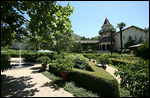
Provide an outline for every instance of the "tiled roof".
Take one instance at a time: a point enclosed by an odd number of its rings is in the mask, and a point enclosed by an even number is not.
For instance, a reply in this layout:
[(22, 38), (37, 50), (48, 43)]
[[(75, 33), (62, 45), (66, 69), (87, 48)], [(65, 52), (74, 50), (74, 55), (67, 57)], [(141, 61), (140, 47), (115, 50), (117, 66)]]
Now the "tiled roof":
[[(108, 37), (104, 37), (98, 42), (111, 42), (111, 37), (109, 36)], [(112, 42), (115, 42), (114, 38), (113, 37)]]
[(102, 27), (106, 25), (111, 25), (107, 18), (106, 18)]
[(98, 43), (100, 41), (98, 40), (77, 40), (74, 42), (79, 43), (79, 42), (82, 43)]
[[(122, 30), (122, 32), (130, 28), (135, 28), (141, 30), (145, 32), (145, 30), (136, 26), (132, 25), (132, 26), (126, 28)], [(120, 33), (120, 31), (117, 32), (112, 35), (118, 34), (116, 33)]]
[(130, 46), (127, 48), (133, 48), (138, 47), (144, 45), (142, 44), (137, 44), (135, 45)]

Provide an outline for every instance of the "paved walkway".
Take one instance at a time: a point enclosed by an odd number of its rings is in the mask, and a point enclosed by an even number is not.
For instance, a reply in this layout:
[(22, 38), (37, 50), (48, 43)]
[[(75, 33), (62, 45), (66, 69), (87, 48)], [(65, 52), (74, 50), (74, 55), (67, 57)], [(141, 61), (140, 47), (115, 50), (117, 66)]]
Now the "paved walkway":
[[(15, 69), (8, 70), (1, 73), (6, 75), (6, 79), (4, 81), (2, 85), (1, 83), (1, 97), (74, 97), (74, 96), (66, 91), (62, 88), (53, 83), (53, 81), (49, 79), (40, 73), (36, 72), (41, 68), (41, 64), (35, 64), (35, 66), (25, 68)], [(12, 63), (18, 63), (17, 58), (12, 58)]]
[[(106, 71), (116, 78), (118, 80), (119, 84), (121, 83), (121, 79), (119, 75), (116, 77), (114, 74), (116, 70), (117, 72), (117, 68), (111, 67), (113, 66), (105, 65), (107, 66)], [(101, 66), (101, 64), (98, 64), (98, 66)], [(97, 63), (97, 62), (96, 61), (96, 63)]]
[(107, 65), (106, 71), (108, 72), (118, 80), (119, 84), (121, 83), (121, 80), (119, 75), (116, 77), (114, 74), (115, 71), (117, 71), (117, 69), (111, 66), (109, 66)]

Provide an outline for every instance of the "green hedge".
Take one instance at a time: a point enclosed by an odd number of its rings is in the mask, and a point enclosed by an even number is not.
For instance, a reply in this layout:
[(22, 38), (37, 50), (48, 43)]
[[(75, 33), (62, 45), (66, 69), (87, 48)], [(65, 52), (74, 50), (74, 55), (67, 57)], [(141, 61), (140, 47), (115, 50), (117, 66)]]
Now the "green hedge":
[[(68, 80), (72, 80), (73, 81), (77, 84), (83, 87), (98, 93), (103, 96), (106, 97), (119, 97), (120, 95), (119, 84), (117, 80), (111, 75), (107, 72), (101, 68), (97, 67), (95, 63), (91, 62), (90, 63), (88, 59), (86, 59), (89, 63), (93, 71), (95, 72), (83, 70), (75, 68), (70, 72), (68, 76)], [(49, 69), (49, 71), (55, 74), (56, 75), (57, 75), (61, 76), (59, 71), (54, 67), (56, 65), (54, 64), (50, 64)]]
[(143, 43), (145, 44), (141, 46), (136, 49), (136, 56), (143, 58), (145, 60), (149, 59), (149, 42), (147, 43)]
[(112, 64), (114, 65), (123, 64), (132, 63), (134, 62), (130, 62), (128, 61), (122, 60), (111, 58), (108, 59), (111, 60)]
[(8, 70), (10, 67), (11, 69), (10, 60), (10, 55), (9, 54), (5, 54), (1, 53), (1, 72)]
[(90, 54), (83, 54), (83, 56), (89, 59), (96, 59), (103, 54), (101, 53), (96, 54), (92, 54), (88, 53)]
[[(21, 57), (26, 59), (24, 60), (27, 62), (35, 62), (37, 58), (43, 56), (47, 56), (51, 58), (52, 60), (55, 59), (56, 59), (56, 53), (36, 53), (38, 54), (34, 53), (21, 53)], [(0, 53), (3, 54), (10, 55), (10, 57), (19, 57), (19, 53)]]

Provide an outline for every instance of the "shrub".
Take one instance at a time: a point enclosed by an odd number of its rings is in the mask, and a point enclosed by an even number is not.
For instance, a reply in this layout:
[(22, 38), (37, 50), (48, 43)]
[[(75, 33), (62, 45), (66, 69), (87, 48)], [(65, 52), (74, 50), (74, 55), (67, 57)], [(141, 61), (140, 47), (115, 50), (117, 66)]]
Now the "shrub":
[(118, 66), (118, 64), (122, 64), (133, 63), (131, 62), (127, 62), (129, 61), (122, 60), (111, 58), (108, 59), (113, 63), (111, 64)]
[(106, 66), (104, 65), (109, 64), (112, 62), (109, 60), (109, 56), (99, 56), (99, 58), (97, 60), (98, 63), (102, 64), (102, 66)]
[(46, 65), (51, 62), (51, 59), (47, 56), (42, 56), (38, 58), (37, 57), (37, 61), (43, 63), (41, 64), (46, 64)]
[(147, 59), (149, 59), (149, 43), (150, 42), (146, 43), (145, 44), (141, 46), (136, 49), (136, 56), (140, 57), (146, 60)]
[[(117, 80), (107, 72), (101, 68), (97, 67), (95, 63), (91, 62), (89, 62), (86, 58), (86, 60), (89, 64), (91, 68), (94, 71), (92, 72), (93, 71), (88, 71), (80, 69), (74, 68), (73, 69), (69, 74), (68, 76), (68, 80), (72, 80), (73, 81), (77, 84), (85, 88), (93, 91), (100, 94), (101, 95), (105, 97), (117, 97), (121, 96), (118, 94), (120, 93), (119, 89), (119, 85)], [(60, 74), (56, 67), (55, 63), (51, 64), (50, 63), (49, 70), (49, 71), (55, 74), (60, 76)]]
[(74, 64), (74, 68), (77, 68), (85, 70), (91, 70), (89, 65), (87, 61), (85, 60), (84, 56), (80, 54), (75, 54), (77, 55), (68, 55), (64, 58), (70, 59)]
[[(68, 79), (69, 79), (73, 81), (79, 85), (83, 87), (93, 91), (96, 92), (97, 92), (101, 95), (105, 97), (119, 97), (118, 83), (117, 80), (116, 80), (112, 77), (114, 76), (108, 75), (108, 73), (105, 73), (105, 71), (103, 75), (98, 73), (99, 72), (94, 72), (92, 73), (88, 71), (84, 71), (80, 69), (75, 69), (69, 74)], [(107, 78), (104, 77), (108, 76), (107, 77)], [(101, 71), (103, 70), (102, 68)]]
[(55, 63), (56, 63), (56, 68), (60, 71), (71, 71), (73, 67), (74, 63), (70, 60), (68, 59), (64, 59), (58, 58), (60, 59), (57, 59)]
[(26, 62), (36, 62), (36, 59), (39, 57), (35, 55), (37, 54), (33, 53), (27, 53), (29, 54), (25, 54), (21, 56), (24, 57)]
[(118, 66), (120, 67), (118, 71), (116, 72), (115, 73), (116, 77), (118, 75), (120, 75), (121, 81), (121, 87), (123, 87), (131, 92), (129, 93), (135, 97), (138, 97), (136, 96), (141, 97), (148, 97), (149, 95), (149, 60), (145, 61), (146, 60), (140, 60), (140, 61), (134, 64), (130, 63), (123, 65), (125, 64), (119, 64)]
[(1, 54), (1, 72), (5, 71), (11, 68), (10, 61), (10, 55), (6, 54)]

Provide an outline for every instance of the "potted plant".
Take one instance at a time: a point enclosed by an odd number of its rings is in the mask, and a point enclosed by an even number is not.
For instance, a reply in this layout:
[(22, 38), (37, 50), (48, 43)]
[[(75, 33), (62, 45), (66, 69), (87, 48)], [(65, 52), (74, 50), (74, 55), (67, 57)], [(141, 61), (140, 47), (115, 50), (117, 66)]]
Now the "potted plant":
[(102, 65), (102, 67), (105, 71), (107, 67), (106, 64), (110, 64), (111, 62), (108, 57), (109, 56), (100, 56), (98, 59), (97, 63)]
[(42, 63), (42, 69), (46, 69), (47, 68), (47, 64), (51, 62), (51, 59), (47, 56), (42, 56), (38, 58), (37, 57), (37, 61)]
[(56, 61), (57, 65), (56, 63), (57, 66), (56, 66), (59, 71), (60, 71), (61, 75), (65, 81), (67, 78), (68, 74), (72, 69), (74, 65), (74, 63), (70, 60), (63, 58), (60, 59), (59, 57)]

